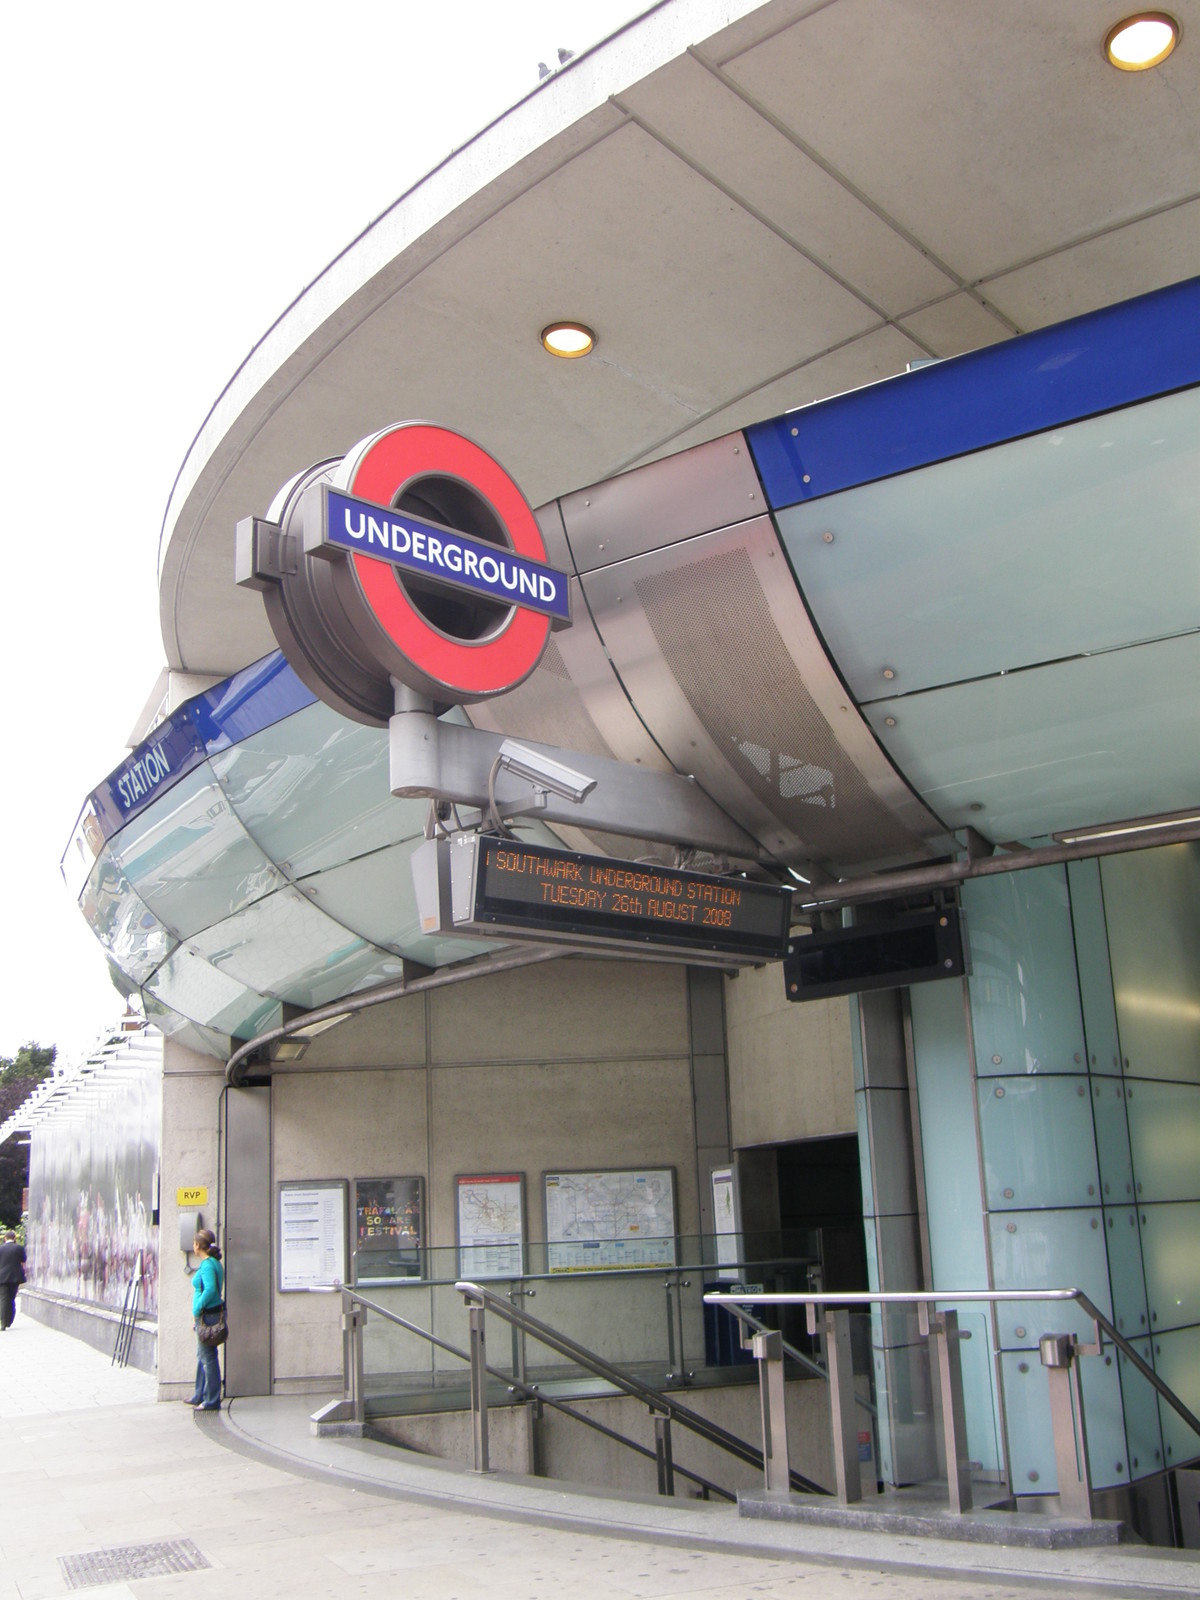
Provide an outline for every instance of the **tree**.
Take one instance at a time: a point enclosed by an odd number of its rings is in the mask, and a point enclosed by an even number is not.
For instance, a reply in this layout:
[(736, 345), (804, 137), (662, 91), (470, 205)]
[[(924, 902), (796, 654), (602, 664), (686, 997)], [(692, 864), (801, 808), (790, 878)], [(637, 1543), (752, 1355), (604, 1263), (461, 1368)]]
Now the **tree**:
[[(21, 1046), (13, 1058), (0, 1056), (0, 1125), (21, 1106), (38, 1084), (50, 1075), (56, 1056), (56, 1046), (43, 1047), (33, 1041)], [(21, 1219), (23, 1190), (28, 1186), (29, 1163), (29, 1145), (18, 1142), (26, 1136), (18, 1133), (11, 1136), (0, 1148), (0, 1226), (15, 1227)]]

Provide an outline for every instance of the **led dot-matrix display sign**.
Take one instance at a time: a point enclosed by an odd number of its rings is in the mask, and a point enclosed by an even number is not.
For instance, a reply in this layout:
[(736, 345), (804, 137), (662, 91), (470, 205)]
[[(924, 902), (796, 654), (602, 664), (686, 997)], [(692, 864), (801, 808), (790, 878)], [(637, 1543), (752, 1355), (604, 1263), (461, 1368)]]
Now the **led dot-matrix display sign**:
[(474, 923), (528, 936), (588, 937), (769, 960), (781, 958), (786, 950), (791, 895), (785, 889), (749, 881), (556, 850), (519, 841), (481, 835), (478, 845), (471, 919)]

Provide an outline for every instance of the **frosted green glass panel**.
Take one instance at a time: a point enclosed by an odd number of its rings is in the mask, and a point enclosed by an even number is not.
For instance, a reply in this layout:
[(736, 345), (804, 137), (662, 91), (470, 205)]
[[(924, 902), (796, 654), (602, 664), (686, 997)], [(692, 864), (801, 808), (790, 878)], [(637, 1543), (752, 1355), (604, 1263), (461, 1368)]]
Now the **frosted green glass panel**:
[(231, 1041), (229, 1036), (188, 1021), (177, 1013), (164, 1007), (144, 992), (141, 997), (146, 1016), (158, 1029), (173, 1040), (201, 1054), (207, 1054), (224, 1062), (231, 1053)]
[(1140, 1230), (1138, 1226), (1139, 1212), (1133, 1207), (1106, 1208), (1104, 1214), (1106, 1246), (1108, 1257), (1115, 1326), (1128, 1339), (1148, 1333), (1150, 1324), (1142, 1262)]
[(1200, 1200), (1200, 1084), (1149, 1082), (1127, 1083), (1129, 1132), (1138, 1197), (1143, 1202)]
[(80, 900), (80, 907), (87, 921), (114, 964), (135, 984), (141, 984), (179, 943), (133, 891), (120, 869), (105, 849), (96, 862)]
[[(1154, 1366), (1158, 1375), (1195, 1415), (1200, 1416), (1200, 1327), (1193, 1326), (1168, 1333), (1154, 1340)], [(1176, 1412), (1160, 1398), (1158, 1404), (1167, 1465), (1179, 1465), (1200, 1455), (1200, 1439)]]
[[(1014, 1491), (1019, 1494), (1055, 1493), (1058, 1486), (1054, 1451), (1047, 1374), (1036, 1349), (1027, 1352), (1011, 1351), (1001, 1355), (1006, 1417)], [(1092, 1484), (1097, 1489), (1127, 1482), (1131, 1475), (1121, 1383), (1117, 1363), (1110, 1357), (1080, 1357), (1080, 1367)]]
[(949, 982), (915, 985), (911, 992), (911, 1016), (934, 1288), (989, 1288), (977, 1148), (975, 1094), (972, 1080), (961, 984)]
[(288, 888), (257, 902), (218, 926), (202, 931), (193, 942), (197, 951), (218, 968), (247, 987), (308, 1009), (402, 976), (402, 960), (367, 943), (318, 910), (296, 889)]
[[(1200, 1083), (1200, 844), (1190, 843), (1108, 857), (1101, 864), (1120, 1038), (1129, 1073), (1139, 1076)], [(1195, 761), (1195, 741), (1188, 752)]]
[[(1161, 1470), (1163, 1459), (1163, 1446), (1158, 1397), (1152, 1385), (1132, 1364), (1122, 1352), (1116, 1351), (1115, 1356), (1121, 1379), (1130, 1471), (1133, 1478), (1143, 1477)], [(1155, 1366), (1151, 1340), (1129, 1340), (1135, 1351), (1150, 1367)]]
[(1133, 1173), (1128, 1130), (1126, 1086), (1119, 1080), (1098, 1077), (1091, 1080), (1091, 1094), (1101, 1181), (1101, 1192), (1104, 1203), (1110, 1204), (1134, 1199)]
[[(1111, 1313), (1107, 1263), (1100, 1207), (1085, 1209), (993, 1214), (989, 1221), (995, 1289), (999, 1290), (1079, 1288), (1107, 1315)], [(1084, 1341), (1091, 1336), (1091, 1325), (1075, 1303), (1019, 1301), (997, 1305), (997, 1318), (1002, 1348), (1035, 1348), (1040, 1337), (1047, 1333), (1076, 1332)]]
[(1200, 744), (1200, 634), (1196, 633), (872, 703), (863, 710), (882, 747), (918, 794), (950, 828), (971, 825), (995, 840), (1027, 840), (1058, 831), (1194, 807), (1196, 799), (1196, 751)]
[[(788, 508), (778, 515), (780, 530), (814, 616), (856, 699), (869, 699), (880, 690), (883, 663), (892, 665), (904, 690), (971, 678), (1194, 627), (1200, 567), (1195, 531), (1200, 515), (1200, 450), (1196, 420), (1199, 397), (1193, 390), (1151, 400)], [(1145, 538), (1146, 504), (1155, 506), (1154, 538)]]
[(420, 840), (409, 840), (326, 870), (303, 884), (304, 892), (327, 914), (349, 930), (376, 945), (429, 967), (450, 965), (501, 946), (501, 942), (458, 938), (428, 938), (421, 933), (411, 872), (412, 854)]
[(860, 1176), (864, 1216), (874, 1216), (875, 1208), (869, 1122), (867, 1111), (866, 1090), (857, 1089), (854, 1096), (856, 1124), (860, 1157)]
[(1140, 1208), (1142, 1249), (1152, 1332), (1156, 1333), (1200, 1322), (1200, 1203), (1146, 1205)]
[(1118, 1365), (1110, 1348), (1105, 1355), (1081, 1357), (1080, 1363), (1089, 1460), (1094, 1488), (1103, 1488), (1128, 1481), (1131, 1476), (1121, 1382)]
[(216, 968), (192, 949), (181, 945), (147, 982), (144, 989), (163, 1005), (196, 1023), (232, 1037), (249, 1038), (280, 1023), (282, 1012), (277, 1001), (254, 992)]
[(985, 1079), (977, 1084), (988, 1210), (1025, 1209), (1037, 1206), (1064, 1207), (1094, 1204), (1097, 1195), (1098, 1179), (1090, 1093), (1086, 1079), (1059, 1077)]
[(996, 1369), (990, 1334), (990, 1318), (974, 1304), (968, 1303), (957, 1308), (960, 1332), (968, 1335), (959, 1346), (964, 1395), (964, 1409), (969, 1457), (986, 1473), (999, 1474), (1005, 1470), (1000, 1423), (1000, 1397), (996, 1390), (995, 1373)]
[(1055, 1493), (1058, 1488), (1046, 1375), (1036, 1350), (1003, 1352), (1000, 1357), (1011, 1484), (1014, 1494), (1022, 1495)]
[(231, 810), (206, 763), (174, 785), (123, 828), (110, 842), (111, 853), (134, 889), (167, 927), (185, 938), (220, 921), (283, 884), (285, 880)]
[(1084, 1059), (1083, 1027), (1079, 1006), (1070, 909), (1065, 872), (1060, 866), (1044, 868), (968, 882), (962, 890), (970, 937), (972, 972), (969, 984), (978, 1075), (1079, 1072)]
[(1121, 1072), (1120, 1048), (1117, 1030), (1099, 861), (1093, 859), (1072, 862), (1067, 865), (1078, 973), (1089, 1069), (1095, 1074), (1112, 1074)]
[(297, 878), (421, 832), (427, 805), (425, 801), (400, 801), (390, 794), (387, 730), (352, 723), (318, 702), (212, 757), (210, 763), (232, 807), (271, 858)]

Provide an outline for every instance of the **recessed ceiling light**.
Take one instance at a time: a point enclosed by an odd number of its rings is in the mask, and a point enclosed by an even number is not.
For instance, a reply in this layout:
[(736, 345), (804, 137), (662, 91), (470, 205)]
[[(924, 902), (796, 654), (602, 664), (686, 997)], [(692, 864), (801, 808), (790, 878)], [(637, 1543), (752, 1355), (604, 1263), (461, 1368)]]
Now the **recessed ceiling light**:
[(1130, 15), (1112, 28), (1105, 39), (1105, 54), (1111, 64), (1123, 71), (1143, 71), (1158, 65), (1172, 53), (1180, 37), (1180, 24), (1165, 12), (1149, 11)]
[(576, 358), (588, 355), (595, 346), (595, 336), (591, 329), (580, 323), (567, 321), (558, 321), (547, 326), (541, 333), (541, 343), (548, 353), (563, 358)]

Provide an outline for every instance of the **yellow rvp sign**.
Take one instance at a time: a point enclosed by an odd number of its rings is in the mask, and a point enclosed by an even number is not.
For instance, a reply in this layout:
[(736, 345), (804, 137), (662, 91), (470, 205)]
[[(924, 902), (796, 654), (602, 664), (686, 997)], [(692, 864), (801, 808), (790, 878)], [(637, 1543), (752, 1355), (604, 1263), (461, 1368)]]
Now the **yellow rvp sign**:
[(179, 1187), (176, 1192), (178, 1207), (193, 1208), (201, 1206), (207, 1203), (208, 1197), (207, 1187), (199, 1186)]

